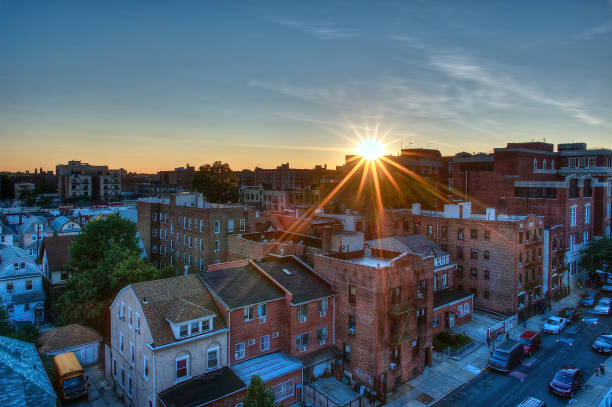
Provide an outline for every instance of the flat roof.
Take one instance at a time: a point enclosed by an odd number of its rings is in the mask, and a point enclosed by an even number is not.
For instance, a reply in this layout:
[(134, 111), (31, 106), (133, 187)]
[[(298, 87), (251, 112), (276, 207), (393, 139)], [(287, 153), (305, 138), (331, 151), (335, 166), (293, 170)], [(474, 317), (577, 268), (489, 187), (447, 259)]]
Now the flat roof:
[(347, 260), (349, 262), (366, 266), (371, 267), (381, 268), (390, 265), (393, 261), (386, 259), (364, 255), (364, 256), (357, 258)]
[(248, 386), (250, 382), (251, 377), (256, 374), (265, 382), (269, 381), (300, 369), (303, 367), (302, 362), (298, 359), (284, 352), (280, 351), (273, 353), (267, 354), (230, 366), (234, 373)]

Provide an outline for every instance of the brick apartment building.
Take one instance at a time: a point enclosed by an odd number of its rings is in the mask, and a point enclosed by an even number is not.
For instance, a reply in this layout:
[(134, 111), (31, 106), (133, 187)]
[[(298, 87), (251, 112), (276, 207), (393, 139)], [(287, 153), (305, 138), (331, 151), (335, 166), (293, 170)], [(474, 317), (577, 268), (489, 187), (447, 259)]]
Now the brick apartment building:
[(495, 148), (493, 154), (478, 154), (458, 153), (450, 164), (449, 188), (456, 198), (473, 201), (475, 212), (483, 212), (486, 207), (495, 208), (499, 213), (522, 215), (533, 214), (544, 217), (544, 227), (563, 225), (565, 235), (562, 240), (566, 249), (563, 262), (567, 265), (571, 279), (586, 277), (577, 273), (581, 251), (594, 236), (610, 236), (611, 217), (610, 213), (612, 181), (612, 149), (587, 149), (586, 143), (559, 144), (554, 152), (554, 144), (538, 142), (526, 143), (508, 143), (505, 148)]
[[(246, 396), (245, 388), (248, 384), (252, 375), (257, 374), (271, 387), (279, 404), (287, 407), (302, 400), (302, 383), (332, 370), (332, 362), (338, 354), (334, 347), (334, 300), (336, 295), (331, 284), (293, 256), (268, 256), (255, 261), (245, 260), (225, 263), (210, 266), (208, 271), (197, 274), (200, 281), (213, 296), (216, 306), (229, 327), (227, 360), (222, 362), (239, 378), (238, 382), (226, 371), (226, 377), (218, 381), (217, 400), (208, 404), (218, 406), (233, 406)], [(201, 378), (195, 378), (162, 393), (160, 397), (164, 405), (204, 405), (210, 398), (210, 386), (200, 387)], [(225, 380), (230, 382), (229, 390), (223, 394)], [(240, 380), (245, 384), (241, 389)]]
[(195, 174), (195, 168), (187, 163), (186, 167), (178, 167), (173, 170), (167, 171), (159, 171), (157, 174), (159, 179), (161, 190), (175, 190), (179, 192), (188, 191), (192, 189), (193, 178)]
[(138, 201), (138, 229), (147, 254), (158, 267), (174, 267), (180, 275), (187, 269), (192, 272), (203, 271), (210, 264), (227, 261), (227, 237), (234, 233), (255, 231), (256, 213), (255, 208), (237, 205), (210, 204), (204, 201), (200, 193), (183, 193), (164, 198), (143, 198)]
[(421, 373), (426, 366), (431, 364), (433, 300), (433, 256), (426, 259), (416, 254), (366, 248), (359, 251), (315, 256), (314, 269), (332, 282), (339, 294), (336, 301), (336, 340), (342, 351), (343, 373), (374, 391), (383, 400), (387, 392), (403, 382)]
[(56, 169), (58, 192), (61, 198), (65, 199), (74, 198), (80, 196), (86, 196), (98, 201), (110, 201), (120, 199), (121, 193), (121, 176), (124, 170), (109, 170), (108, 166), (95, 166), (79, 161), (68, 161), (68, 164), (57, 165)]
[(256, 167), (254, 171), (246, 169), (235, 172), (238, 178), (240, 186), (251, 186), (262, 185), (267, 188), (274, 189), (279, 189), (283, 190), (295, 188), (303, 188), (311, 184), (311, 175), (314, 171), (310, 169), (298, 169), (290, 168), (289, 163), (284, 163), (274, 169), (265, 169)]
[(316, 203), (320, 200), (320, 193), (319, 189), (312, 188), (309, 186), (302, 188), (280, 189), (272, 189), (266, 188), (262, 185), (256, 186), (241, 186), (239, 190), (239, 202), (243, 204), (252, 205), (256, 206), (259, 210), (267, 210), (280, 211), (302, 205), (310, 206)]
[(446, 204), (443, 211), (422, 211), (419, 204), (413, 204), (412, 210), (408, 209), (384, 211), (382, 233), (386, 236), (413, 234), (421, 234), (434, 242), (444, 251), (450, 253), (451, 259), (458, 264), (454, 277), (454, 288), (474, 294), (474, 302), (477, 307), (509, 315), (523, 312), (544, 300), (542, 263), (543, 259), (544, 226), (542, 217), (531, 215), (521, 216), (495, 215), (495, 209), (487, 209), (487, 215), (479, 215), (471, 213), (471, 204), (467, 202), (456, 204)]

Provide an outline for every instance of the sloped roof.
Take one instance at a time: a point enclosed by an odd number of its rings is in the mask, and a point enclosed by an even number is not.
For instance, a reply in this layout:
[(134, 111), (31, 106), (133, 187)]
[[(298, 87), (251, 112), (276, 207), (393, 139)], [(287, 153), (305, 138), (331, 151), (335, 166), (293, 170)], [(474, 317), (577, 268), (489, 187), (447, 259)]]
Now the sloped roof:
[[(65, 224), (73, 221), (73, 220), (65, 216), (59, 216), (52, 221), (50, 227), (56, 232), (60, 232), (62, 228)], [(69, 230), (80, 230), (80, 227), (71, 229)]]
[(225, 321), (220, 314), (212, 296), (195, 274), (132, 284), (131, 287), (141, 305), (153, 339), (153, 346), (155, 347), (178, 341), (174, 336), (167, 318), (173, 318), (180, 320), (186, 317), (193, 319), (213, 315), (218, 315), (214, 318), (213, 327), (215, 331), (226, 327)]
[(38, 351), (42, 354), (80, 345), (103, 340), (102, 336), (98, 332), (91, 328), (78, 324), (72, 324), (56, 328), (41, 332), (38, 339), (39, 343)]
[(70, 255), (70, 247), (77, 236), (65, 236), (45, 237), (43, 240), (43, 250), (46, 254), (51, 271), (65, 271), (65, 267)]
[(10, 235), (14, 234), (13, 230), (11, 229), (7, 226), (0, 220), (0, 234), (5, 235)]
[(337, 294), (331, 289), (331, 284), (316, 275), (292, 256), (268, 256), (254, 262), (293, 295), (292, 304), (299, 304), (331, 296)]
[(228, 306), (230, 310), (246, 306), (278, 299), (286, 297), (284, 292), (258, 270), (250, 263), (243, 266), (221, 270), (202, 272), (197, 274), (207, 286)]
[(34, 345), (20, 340), (0, 336), (0, 384), (0, 407), (20, 407), (25, 406), (56, 407), (56, 396)]
[[(4, 278), (19, 276), (19, 277), (36, 276), (41, 275), (41, 273), (34, 261), (31, 259), (29, 254), (24, 250), (14, 246), (0, 245), (0, 272)], [(23, 258), (25, 262), (30, 266), (25, 269), (15, 270), (11, 267), (4, 268), (19, 258)]]
[(17, 229), (22, 233), (35, 233), (36, 231), (33, 225), (39, 224), (43, 224), (43, 232), (52, 232), (53, 230), (49, 227), (47, 223), (47, 219), (37, 216), (31, 216), (23, 219), (23, 224), (17, 226)]

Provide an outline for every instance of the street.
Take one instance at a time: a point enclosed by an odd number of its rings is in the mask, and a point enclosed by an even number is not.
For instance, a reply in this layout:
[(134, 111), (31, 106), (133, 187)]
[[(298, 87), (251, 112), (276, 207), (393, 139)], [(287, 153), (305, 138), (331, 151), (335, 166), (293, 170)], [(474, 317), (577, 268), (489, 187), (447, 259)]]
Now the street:
[[(596, 327), (590, 326), (581, 321), (568, 326), (560, 335), (542, 334), (542, 346), (531, 358), (526, 358), (508, 375), (501, 374), (486, 370), (476, 377), (439, 401), (435, 406), (515, 406), (529, 396), (535, 397), (545, 402), (548, 407), (568, 405), (569, 399), (557, 396), (548, 390), (548, 384), (558, 370), (565, 365), (572, 365), (582, 369), (585, 383), (595, 370), (607, 357), (591, 350), (591, 346), (596, 337), (601, 334), (612, 333), (612, 316), (602, 316)], [(581, 308), (583, 312), (583, 318), (593, 316), (589, 308)], [(612, 371), (605, 374), (611, 375)]]

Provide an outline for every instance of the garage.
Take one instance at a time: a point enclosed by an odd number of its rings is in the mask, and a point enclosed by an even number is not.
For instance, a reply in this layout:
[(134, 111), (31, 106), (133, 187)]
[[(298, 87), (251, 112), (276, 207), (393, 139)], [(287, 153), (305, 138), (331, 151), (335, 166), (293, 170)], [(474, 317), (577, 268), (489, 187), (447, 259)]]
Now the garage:
[(58, 354), (69, 352), (74, 352), (82, 366), (89, 366), (101, 362), (101, 354), (100, 350), (102, 342), (102, 336), (91, 328), (76, 324), (69, 325), (48, 330), (41, 332), (39, 339), (40, 345), (38, 349), (39, 353), (54, 356)]

